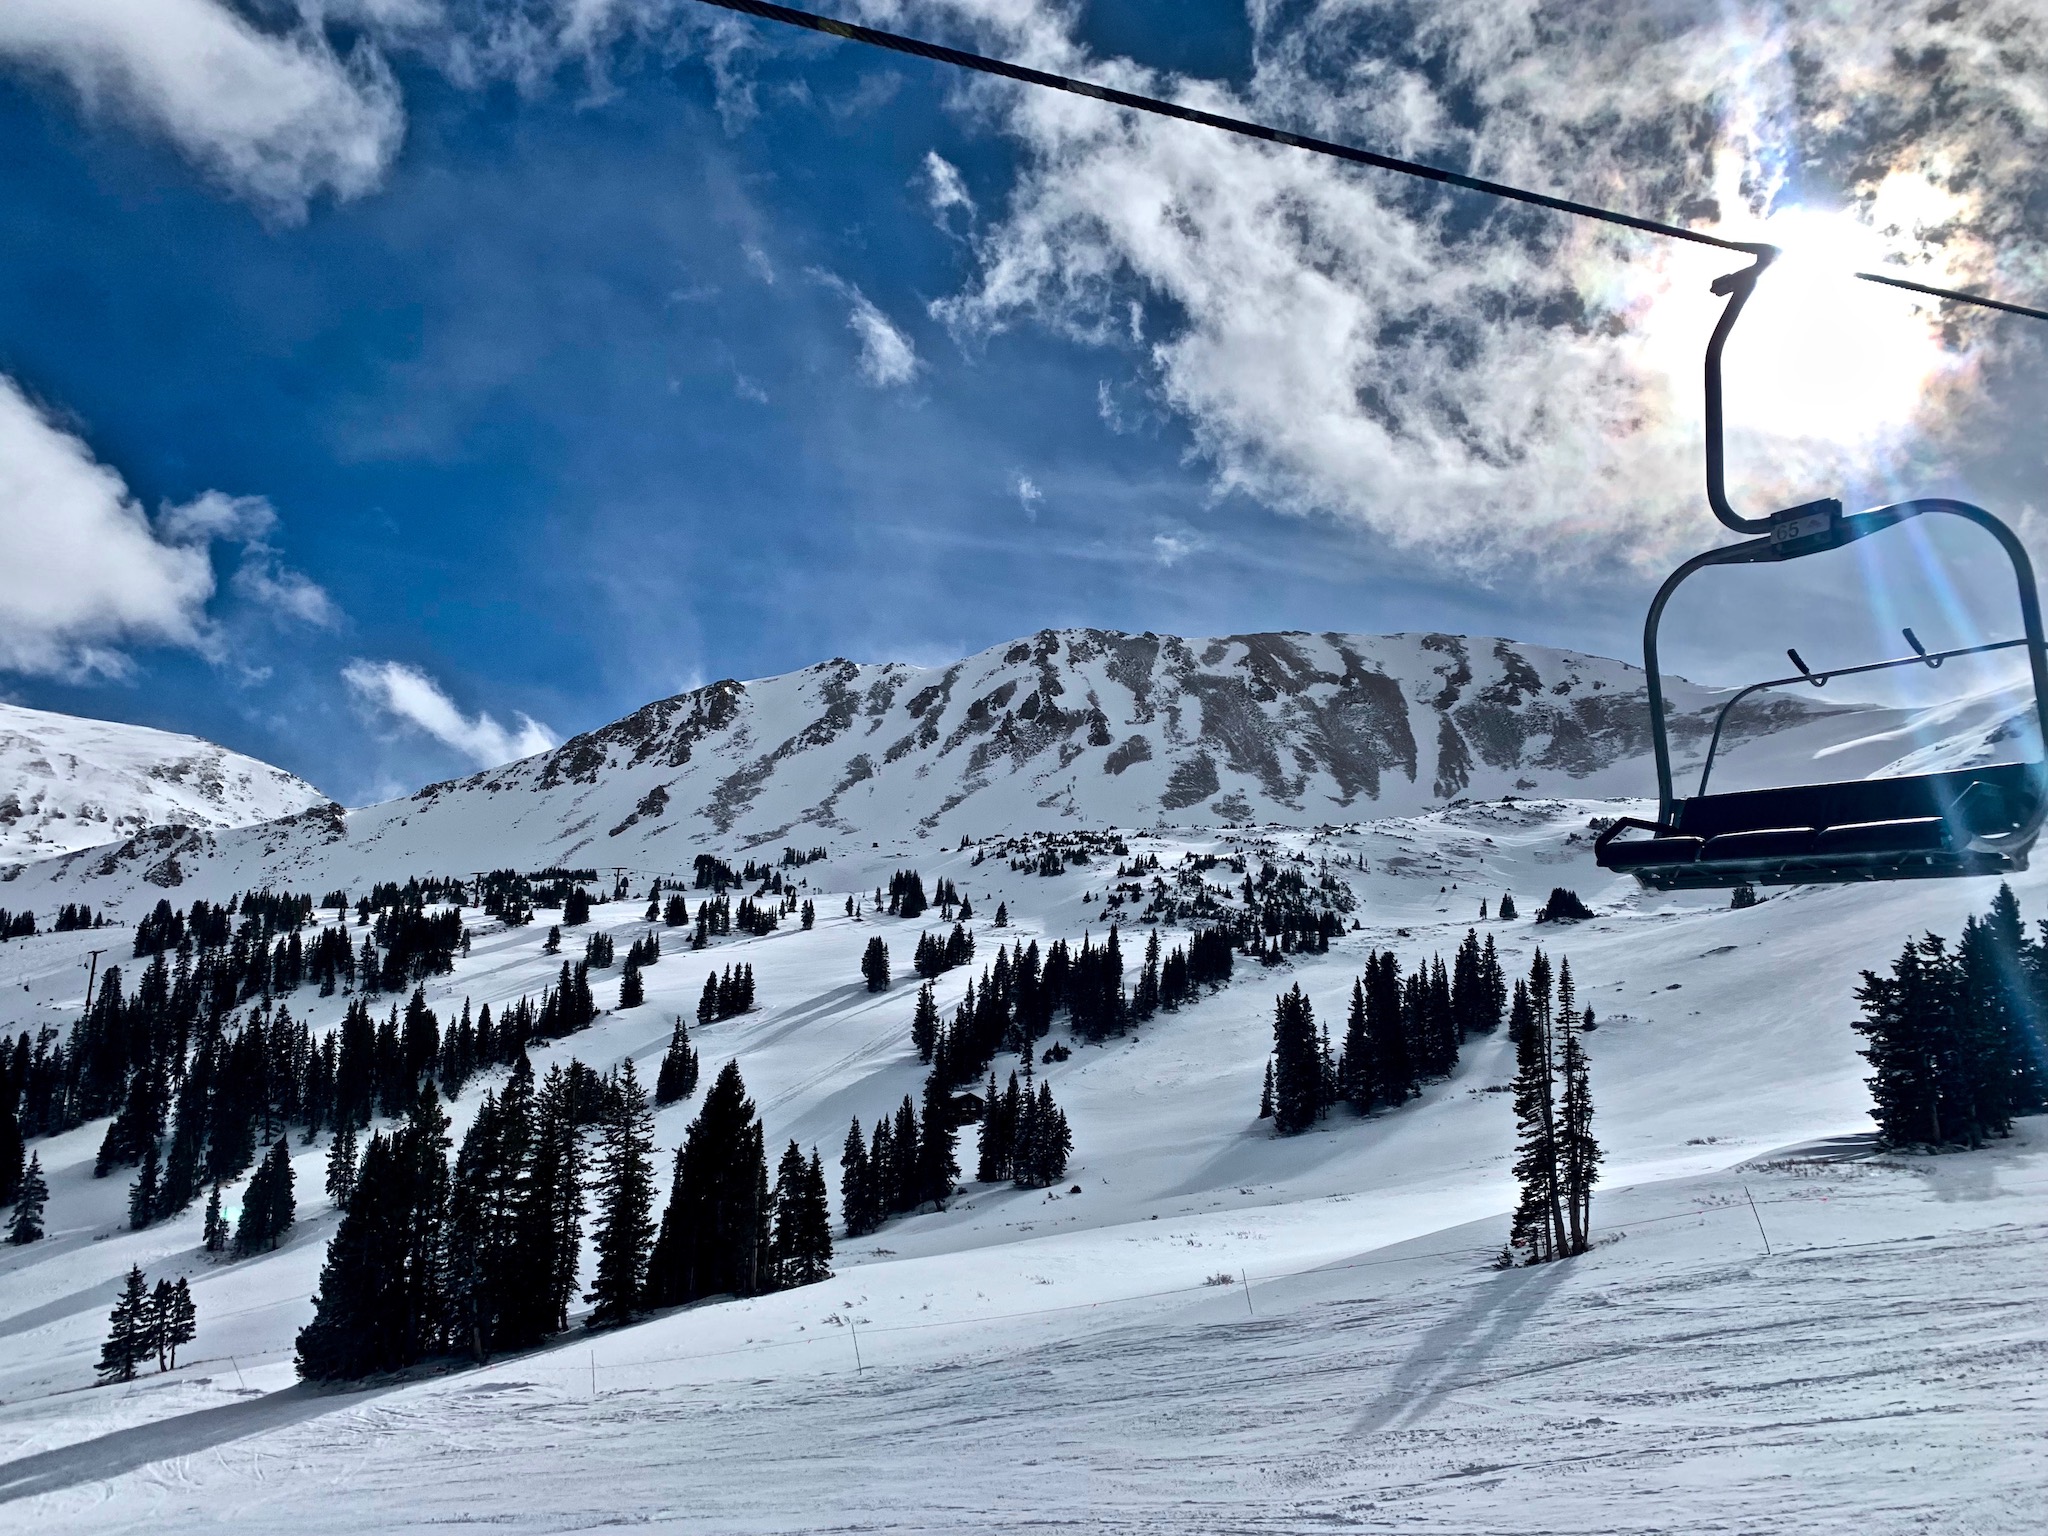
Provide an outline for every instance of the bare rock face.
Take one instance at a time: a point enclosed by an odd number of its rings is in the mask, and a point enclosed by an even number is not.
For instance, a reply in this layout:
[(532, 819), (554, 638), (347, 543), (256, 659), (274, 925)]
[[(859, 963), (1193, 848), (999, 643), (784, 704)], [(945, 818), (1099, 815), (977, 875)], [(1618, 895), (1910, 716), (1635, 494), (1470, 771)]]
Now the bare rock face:
[[(367, 876), (559, 865), (664, 874), (687, 870), (700, 851), (735, 857), (821, 846), (849, 850), (1033, 829), (1259, 822), (1311, 825), (1409, 815), (1462, 798), (1639, 795), (1651, 790), (1645, 688), (1640, 670), (1612, 660), (1496, 639), (1443, 635), (1255, 634), (1203, 639), (1074, 629), (1041, 632), (938, 669), (837, 660), (755, 682), (723, 681), (654, 703), (542, 754), (345, 815), (331, 807), (239, 832), (212, 831), (172, 846), (122, 828), (123, 845), (48, 875), (141, 885), (236, 888), (265, 879), (324, 889)], [(1875, 711), (1832, 708), (1803, 698), (1760, 695), (1731, 718), (1725, 746), (1784, 742), (1798, 761), (1831, 744), (1880, 734)], [(1665, 683), (1679, 757), (1697, 756), (1725, 695), (1673, 678)]]

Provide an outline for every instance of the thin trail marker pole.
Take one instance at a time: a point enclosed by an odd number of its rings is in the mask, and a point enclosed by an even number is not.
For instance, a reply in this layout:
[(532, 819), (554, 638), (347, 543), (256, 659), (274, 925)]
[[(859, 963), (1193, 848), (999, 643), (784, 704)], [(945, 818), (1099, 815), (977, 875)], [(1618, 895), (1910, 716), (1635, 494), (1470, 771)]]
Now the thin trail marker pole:
[(1247, 1304), (1248, 1315), (1255, 1317), (1249, 1285), (1249, 1276), (1248, 1269), (1241, 1264), (1240, 1273), (1244, 1296)]
[(598, 1396), (598, 1389), (594, 1353), (594, 1348), (590, 1352), (589, 1359), (592, 1401), (596, 1400)]
[(236, 1371), (238, 1382), (238, 1388), (242, 1390), (246, 1390), (246, 1384), (239, 1367), (238, 1360), (231, 1356), (231, 1363)]
[(858, 1344), (857, 1326), (849, 1315), (848, 1324), (856, 1356), (857, 1368), (857, 1375), (864, 1375), (864, 1366)]
[(1743, 1185), (1744, 1191), (1764, 1244), (1766, 1256), (1772, 1256), (1772, 1250), (1757, 1207), (1747, 1185)]

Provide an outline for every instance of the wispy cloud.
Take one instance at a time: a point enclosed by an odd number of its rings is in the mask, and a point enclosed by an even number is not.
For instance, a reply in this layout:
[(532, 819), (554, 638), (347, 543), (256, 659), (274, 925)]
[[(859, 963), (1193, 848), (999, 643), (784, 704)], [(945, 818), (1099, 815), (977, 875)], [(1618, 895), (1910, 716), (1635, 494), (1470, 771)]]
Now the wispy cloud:
[[(0, 61), (62, 80), (88, 112), (123, 117), (168, 140), (216, 180), (284, 220), (302, 217), (308, 200), (325, 192), (346, 199), (377, 185), (397, 152), (405, 124), (398, 86), (383, 58), (367, 41), (339, 54), (318, 25), (278, 33), (258, 29), (231, 5), (209, 0), (8, 0), (0, 8)], [(392, 23), (401, 8), (389, 4), (364, 8), (364, 19)]]
[(1038, 508), (1044, 499), (1043, 491), (1030, 476), (1018, 475), (1014, 483), (1014, 491), (1027, 517), (1035, 521)]
[(423, 671), (399, 662), (354, 660), (340, 674), (348, 688), (365, 707), (421, 731), (486, 768), (553, 748), (560, 739), (546, 726), (523, 713), (515, 715), (515, 725), (508, 729), (484, 711), (467, 717), (440, 686)]

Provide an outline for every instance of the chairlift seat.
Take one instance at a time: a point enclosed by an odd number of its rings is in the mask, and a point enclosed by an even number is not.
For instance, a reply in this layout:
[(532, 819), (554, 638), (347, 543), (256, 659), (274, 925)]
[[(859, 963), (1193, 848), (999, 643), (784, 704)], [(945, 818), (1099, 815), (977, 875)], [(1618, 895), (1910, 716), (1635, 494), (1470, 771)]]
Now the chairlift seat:
[[(1697, 796), (1679, 801), (1668, 824), (1622, 819), (1604, 833), (1595, 848), (1600, 867), (1633, 874), (1645, 885), (1659, 889), (1727, 888), (1742, 884), (1789, 884), (2012, 873), (2026, 868), (2032, 834), (2019, 835), (2036, 822), (2043, 793), (2041, 764), (2005, 764), (1910, 776)], [(1624, 839), (1620, 834), (1631, 827), (1653, 833), (1648, 839)], [(1979, 839), (2012, 839), (1988, 848)]]

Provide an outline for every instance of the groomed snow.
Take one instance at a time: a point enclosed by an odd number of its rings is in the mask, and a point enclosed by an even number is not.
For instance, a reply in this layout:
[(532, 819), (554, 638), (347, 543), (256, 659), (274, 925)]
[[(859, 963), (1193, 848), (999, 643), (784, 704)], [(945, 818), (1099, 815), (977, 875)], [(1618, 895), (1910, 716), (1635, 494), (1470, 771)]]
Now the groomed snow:
[[(0, 1254), (0, 1499), (24, 1528), (381, 1530), (472, 1520), (545, 1531), (627, 1522), (703, 1531), (1223, 1530), (2006, 1530), (2031, 1524), (2048, 1479), (2040, 1419), (2048, 1154), (2039, 1125), (1989, 1151), (1932, 1158), (1872, 1154), (1850, 989), (1918, 931), (1952, 932), (1996, 890), (1984, 880), (1783, 893), (1743, 913), (1712, 896), (1649, 896), (1593, 870), (1586, 821), (1617, 804), (1479, 805), (1346, 829), (1132, 833), (1132, 854), (1239, 849), (1347, 863), (1363, 926), (1322, 957), (1241, 969), (1227, 992), (1043, 1070), (1075, 1129), (1074, 1194), (973, 1186), (950, 1207), (841, 1245), (833, 1282), (744, 1303), (708, 1304), (478, 1370), (338, 1395), (293, 1386), (290, 1353), (335, 1218), (320, 1193), (325, 1143), (295, 1150), (300, 1222), (278, 1254), (218, 1264), (197, 1253), (199, 1211), (138, 1234), (121, 1227), (127, 1179), (89, 1177), (103, 1122), (39, 1145), (53, 1187), (49, 1240)], [(1475, 1042), (1454, 1078), (1403, 1109), (1276, 1141), (1254, 1117), (1274, 993), (1299, 980), (1333, 1028), (1367, 947), (1449, 956), (1478, 909), (1511, 889), (1526, 916), (1487, 927), (1516, 971), (1537, 944), (1566, 955), (1600, 1023), (1590, 1042), (1606, 1166), (1596, 1253), (1540, 1271), (1493, 1271), (1510, 1195), (1506, 1041)], [(905, 842), (815, 864), (820, 926), (666, 955), (646, 976), (649, 1002), (535, 1056), (607, 1065), (630, 1055), (650, 1082), (676, 1012), (692, 1013), (708, 967), (753, 963), (762, 1009), (692, 1033), (709, 1071), (736, 1057), (775, 1147), (816, 1144), (833, 1170), (849, 1117), (871, 1122), (917, 1086), (906, 959), (924, 922), (841, 917), (841, 894), (909, 864), (972, 895), (981, 965), (1003, 938), (1101, 935), (1110, 863), (1047, 880)], [(123, 1389), (87, 1387), (116, 1278), (128, 1266), (191, 1276), (201, 1324), (191, 1363)], [(483, 923), (471, 956), (429, 996), (440, 1011), (537, 992), (554, 974), (542, 917), (514, 934)], [(0, 989), (27, 1023), (75, 1016), (92, 935), (51, 935), (0, 946)], [(1601, 915), (1569, 929), (1527, 919), (1553, 884), (1573, 885)], [(879, 999), (859, 987), (858, 952), (875, 931), (889, 937), (899, 982)], [(644, 898), (596, 909), (621, 942), (639, 932)], [(2048, 915), (2048, 880), (2015, 882), (2028, 917)], [(661, 1112), (660, 1145), (673, 1148), (695, 1104)], [(345, 999), (291, 1001), (327, 1026)], [(956, 970), (938, 984), (948, 1010), (968, 978)], [(483, 1084), (453, 1105), (458, 1136)]]

